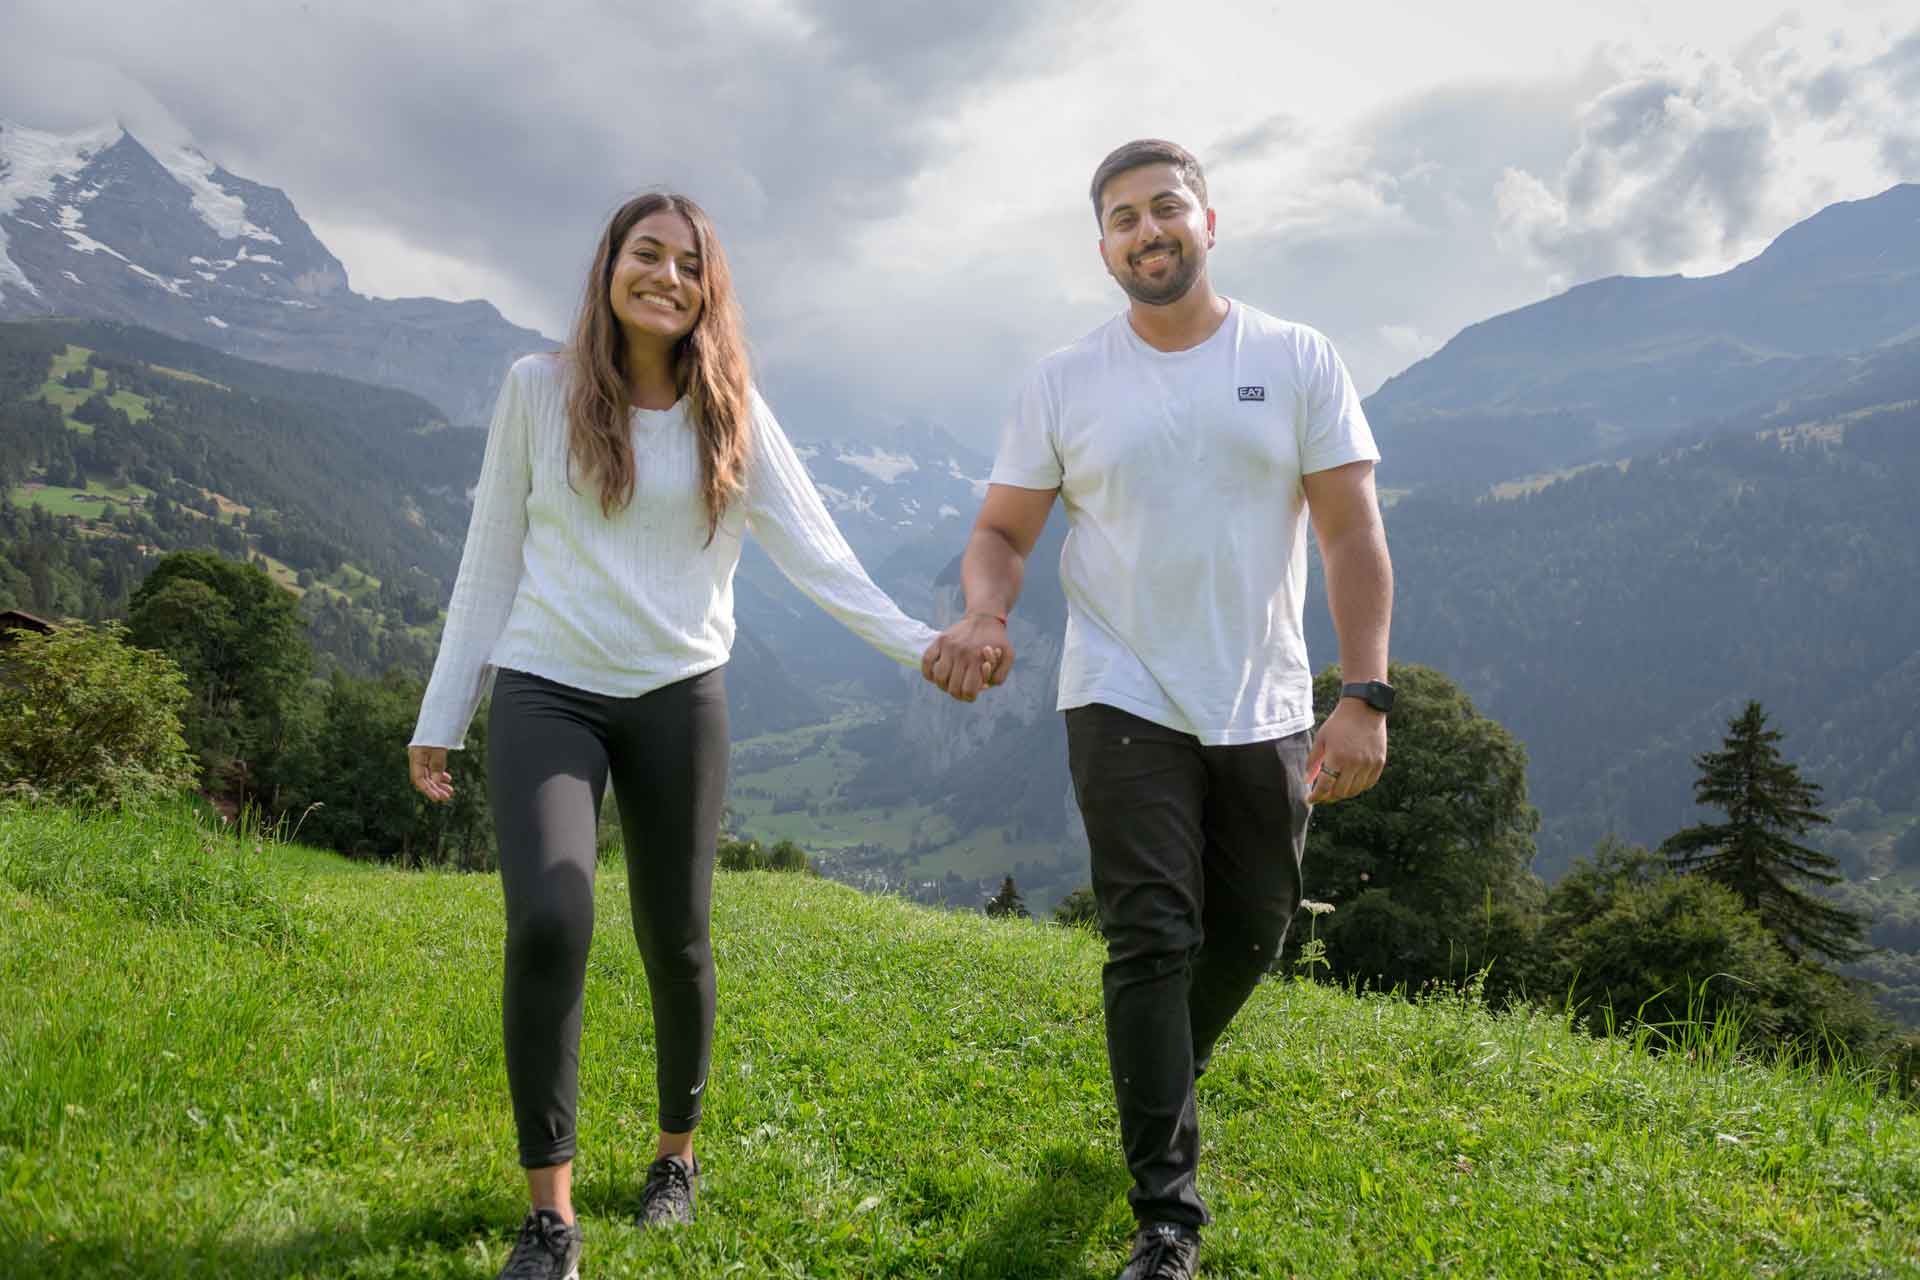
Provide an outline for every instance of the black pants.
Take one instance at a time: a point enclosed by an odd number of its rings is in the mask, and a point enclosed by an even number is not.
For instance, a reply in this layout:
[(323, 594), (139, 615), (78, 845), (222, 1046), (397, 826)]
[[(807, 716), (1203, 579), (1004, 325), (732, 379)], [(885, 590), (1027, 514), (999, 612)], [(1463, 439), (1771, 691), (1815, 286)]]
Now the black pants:
[(1300, 866), (1309, 814), (1305, 777), (1311, 734), (1246, 745), (1215, 747), (1109, 706), (1094, 704), (1066, 712), (1070, 770), (1091, 845), (1093, 888), (1109, 951), (1102, 980), (1108, 1049), (1127, 1163), (1135, 1180), (1128, 1197), (1139, 1222), (1203, 1226), (1210, 1218), (1195, 1186), (1199, 1142), (1194, 1086), (1219, 1037), (1277, 955), (1300, 898)]
[(633, 925), (649, 984), (655, 1026), (660, 1127), (670, 1133), (691, 1130), (698, 1123), (710, 1059), (715, 990), (709, 930), (712, 878), (728, 763), (727, 705), (722, 667), (635, 698), (617, 698), (586, 692), (525, 673), (500, 671), (488, 721), (489, 791), (499, 850), (507, 919), (504, 989), (506, 1063), (523, 1168), (539, 1168), (570, 1161), (575, 1153), (578, 1059), (586, 965), (593, 924), (593, 883), (599, 810), (610, 777), (615, 790), (625, 839)]

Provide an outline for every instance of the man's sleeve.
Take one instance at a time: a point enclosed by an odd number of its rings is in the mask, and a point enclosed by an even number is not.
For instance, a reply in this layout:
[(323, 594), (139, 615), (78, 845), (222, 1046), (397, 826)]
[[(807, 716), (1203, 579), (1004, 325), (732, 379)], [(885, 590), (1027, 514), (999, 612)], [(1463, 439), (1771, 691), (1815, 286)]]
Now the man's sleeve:
[(1001, 437), (991, 475), (991, 483), (1030, 489), (1052, 491), (1061, 487), (1063, 472), (1058, 446), (1058, 417), (1051, 384), (1043, 368), (1035, 370), (1017, 394)]
[(1301, 475), (1307, 475), (1363, 460), (1377, 461), (1380, 456), (1352, 379), (1329, 339), (1310, 330), (1301, 352), (1304, 409), (1300, 423)]

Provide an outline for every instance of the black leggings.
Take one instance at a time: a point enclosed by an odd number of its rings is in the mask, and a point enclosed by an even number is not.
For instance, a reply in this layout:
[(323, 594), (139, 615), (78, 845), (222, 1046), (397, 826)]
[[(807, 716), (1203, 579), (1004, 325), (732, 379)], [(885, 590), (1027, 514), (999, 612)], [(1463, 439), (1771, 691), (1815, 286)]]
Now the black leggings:
[(495, 684), (488, 724), (488, 778), (506, 908), (504, 1015), (506, 1062), (523, 1168), (539, 1168), (571, 1161), (575, 1152), (578, 1060), (585, 973), (593, 922), (593, 882), (599, 809), (610, 776), (617, 799), (625, 843), (634, 931), (647, 976), (655, 1025), (660, 1129), (680, 1133), (697, 1126), (710, 1058), (716, 994), (709, 931), (712, 877), (728, 764), (728, 719), (722, 667), (637, 697), (619, 698), (582, 691), (526, 673), (502, 669)]

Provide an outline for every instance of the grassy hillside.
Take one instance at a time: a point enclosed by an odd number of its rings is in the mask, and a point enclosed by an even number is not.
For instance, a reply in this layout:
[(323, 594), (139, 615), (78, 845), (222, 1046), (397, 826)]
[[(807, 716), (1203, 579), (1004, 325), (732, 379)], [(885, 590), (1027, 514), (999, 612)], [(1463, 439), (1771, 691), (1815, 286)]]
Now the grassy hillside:
[(466, 516), (461, 477), (478, 467), (479, 435), (446, 431), (431, 405), (403, 393), (259, 366), (132, 327), (62, 320), (0, 325), (0, 602), (47, 616), (97, 619), (122, 614), (136, 582), (163, 552), (197, 547), (260, 563), (297, 594), (321, 588), (307, 606), (314, 643), (350, 669), (371, 673), (393, 664), (420, 670), (430, 658), (446, 581), (452, 575)]
[[(490, 1277), (520, 1211), (497, 1025), (500, 906), (494, 880), (389, 871), (209, 832), (184, 814), (144, 821), (0, 810), (0, 1275)], [(589, 967), (579, 1188), (593, 1275), (1109, 1277), (1121, 1262), (1129, 1225), (1102, 1052), (1097, 940), (1078, 932), (927, 911), (805, 877), (722, 874), (715, 894), (721, 1012), (703, 1154), (702, 1221), (683, 1234), (645, 1235), (628, 1226), (649, 1150), (653, 1070), (643, 986), (618, 871), (599, 878), (599, 932)], [(1451, 1000), (1405, 1003), (1278, 981), (1260, 991), (1202, 1086), (1206, 1190), (1216, 1210), (1206, 1276), (1920, 1275), (1920, 1116), (1847, 1082), (1735, 1061), (1647, 1055), (1623, 1041), (1592, 1042), (1543, 1017), (1496, 1017)]]

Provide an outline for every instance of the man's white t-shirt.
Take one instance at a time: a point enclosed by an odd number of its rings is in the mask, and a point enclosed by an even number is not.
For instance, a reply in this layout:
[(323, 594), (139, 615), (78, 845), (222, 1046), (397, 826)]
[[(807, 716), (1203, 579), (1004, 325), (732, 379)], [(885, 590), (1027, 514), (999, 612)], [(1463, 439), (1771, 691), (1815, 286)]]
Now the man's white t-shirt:
[(1304, 475), (1379, 456), (1350, 376), (1325, 336), (1231, 300), (1229, 313), (1213, 336), (1189, 350), (1162, 353), (1138, 338), (1124, 313), (1042, 362), (1019, 394), (992, 469), (992, 483), (1060, 492), (1071, 525), (1060, 560), (1068, 613), (1057, 706), (1061, 709), (1104, 703), (1218, 746), (1286, 737), (1313, 724), (1311, 675), (1302, 627), (1307, 569)]

